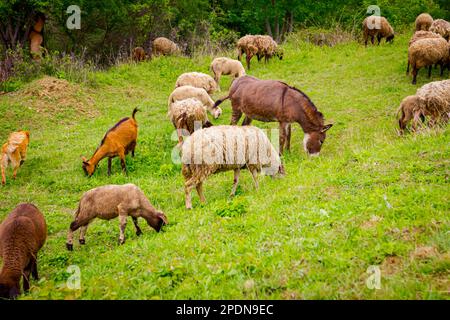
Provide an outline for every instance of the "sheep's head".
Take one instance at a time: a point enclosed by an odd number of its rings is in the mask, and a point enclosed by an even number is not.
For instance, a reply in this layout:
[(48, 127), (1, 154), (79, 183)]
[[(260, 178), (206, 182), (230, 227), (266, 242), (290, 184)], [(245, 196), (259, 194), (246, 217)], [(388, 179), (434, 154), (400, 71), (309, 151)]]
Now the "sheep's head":
[(158, 233), (164, 225), (168, 224), (168, 220), (165, 214), (161, 211), (157, 211), (148, 218), (146, 218), (146, 220), (149, 226), (156, 230)]
[(83, 155), (82, 158), (82, 168), (86, 175), (86, 176), (91, 177), (94, 172), (96, 168), (97, 167), (89, 162), (91, 161), (87, 160)]
[(420, 101), (419, 97), (415, 95), (411, 95), (411, 96), (406, 97), (402, 102), (398, 110), (398, 120), (400, 131), (399, 133), (402, 134), (406, 128), (409, 122), (414, 118), (414, 114), (417, 113), (416, 110), (420, 110), (419, 106), (420, 102)]
[(393, 34), (389, 35), (386, 39), (386, 42), (391, 43), (393, 43), (395, 35)]
[(5, 283), (1, 283), (0, 286), (0, 299), (16, 299), (20, 294), (20, 290), (18, 286), (19, 285), (10, 285)]
[(322, 146), (326, 138), (326, 131), (327, 131), (333, 126), (332, 124), (328, 124), (328, 125), (323, 126), (323, 128), (317, 131), (313, 131), (305, 134), (303, 142), (305, 151), (311, 156), (318, 156), (320, 152)]

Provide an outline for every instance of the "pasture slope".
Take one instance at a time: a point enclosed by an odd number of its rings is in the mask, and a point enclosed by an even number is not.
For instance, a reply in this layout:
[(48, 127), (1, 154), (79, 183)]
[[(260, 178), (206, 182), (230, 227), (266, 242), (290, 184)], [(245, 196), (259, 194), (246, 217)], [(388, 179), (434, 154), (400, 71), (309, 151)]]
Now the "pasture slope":
[[(232, 171), (212, 176), (205, 184), (206, 205), (200, 205), (196, 193), (193, 197), (194, 210), (184, 210), (183, 180), (178, 166), (171, 163), (171, 152), (177, 141), (171, 141), (172, 125), (167, 118), (167, 99), (179, 74), (189, 71), (207, 72), (212, 57), (195, 58), (165, 57), (138, 64), (121, 65), (108, 71), (94, 74), (96, 85), (92, 87), (72, 85), (72, 99), (62, 107), (48, 95), (31, 97), (17, 93), (0, 96), (0, 141), (5, 141), (9, 132), (18, 129), (30, 129), (31, 137), (27, 160), (14, 181), (8, 177), (7, 185), (0, 188), (0, 217), (1, 221), (19, 202), (32, 201), (45, 214), (49, 228), (49, 238), (39, 257), (40, 282), (32, 282), (31, 292), (22, 299), (325, 299), (448, 299), (450, 259), (449, 182), (450, 137), (448, 127), (401, 137), (397, 136), (395, 114), (401, 100), (428, 81), (424, 70), (420, 72), (417, 86), (411, 85), (411, 78), (405, 75), (408, 35), (397, 36), (394, 44), (367, 48), (355, 42), (329, 47), (318, 47), (292, 39), (285, 47), (285, 60), (272, 60), (268, 65), (253, 61), (251, 75), (265, 79), (280, 79), (304, 91), (333, 124), (319, 158), (308, 158), (302, 148), (303, 133), (298, 125), (293, 125), (292, 151), (284, 157), (287, 175), (284, 179), (261, 178), (259, 191), (255, 192), (250, 173), (243, 172), (236, 198), (230, 202), (227, 198), (232, 184)], [(66, 232), (81, 195), (91, 188), (109, 183), (120, 184), (136, 183), (146, 194), (155, 206), (165, 211), (170, 223), (159, 235), (140, 221), (144, 234), (138, 239), (130, 220), (127, 227), (125, 245), (118, 246), (118, 219), (108, 222), (97, 220), (88, 228), (85, 247), (75, 242), (73, 253), (65, 250)], [(128, 176), (121, 174), (119, 159), (113, 160), (113, 175), (108, 178), (106, 159), (91, 179), (82, 173), (80, 155), (91, 156), (107, 129), (122, 117), (129, 116), (136, 105), (142, 110), (137, 115), (139, 134), (135, 158), (127, 157)], [(381, 289), (375, 290), (366, 287), (367, 269), (372, 265), (381, 267)], [(79, 266), (81, 273), (81, 290), (69, 290), (65, 284), (70, 274), (66, 269), (71, 265)], [(228, 124), (231, 116), (230, 103), (223, 103), (224, 114), (214, 124)], [(230, 82), (229, 77), (222, 77), (222, 92), (214, 94), (215, 99), (226, 95)], [(255, 125), (266, 128), (278, 128), (276, 123), (266, 124), (255, 121)], [(434, 70), (432, 80), (439, 80), (438, 70)], [(34, 81), (24, 92), (33, 92)], [(75, 112), (82, 105), (83, 113)]]

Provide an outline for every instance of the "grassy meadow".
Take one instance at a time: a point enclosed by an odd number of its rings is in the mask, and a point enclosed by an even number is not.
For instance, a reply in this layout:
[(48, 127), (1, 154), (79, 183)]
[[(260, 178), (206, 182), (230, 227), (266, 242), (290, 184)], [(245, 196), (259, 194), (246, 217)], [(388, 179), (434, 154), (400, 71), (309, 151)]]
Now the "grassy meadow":
[[(402, 99), (429, 81), (424, 70), (420, 72), (417, 86), (411, 85), (411, 77), (405, 74), (409, 33), (397, 37), (393, 44), (365, 48), (357, 42), (342, 43), (334, 47), (320, 47), (291, 38), (285, 46), (285, 60), (274, 59), (266, 65), (254, 59), (249, 74), (264, 79), (279, 79), (297, 87), (306, 93), (333, 126), (328, 133), (319, 158), (308, 158), (302, 147), (303, 132), (297, 124), (293, 125), (291, 153), (283, 156), (287, 175), (283, 179), (260, 178), (260, 189), (256, 192), (249, 172), (243, 170), (236, 198), (228, 199), (233, 180), (233, 172), (220, 173), (207, 180), (204, 186), (207, 203), (201, 206), (197, 194), (193, 193), (193, 211), (185, 210), (183, 182), (180, 166), (172, 163), (171, 155), (177, 139), (172, 139), (173, 127), (167, 116), (167, 99), (179, 74), (190, 71), (208, 72), (212, 57), (162, 57), (138, 64), (126, 64), (92, 75), (92, 85), (70, 84), (72, 98), (62, 108), (51, 95), (40, 95), (35, 81), (18, 91), (0, 96), (0, 141), (6, 141), (9, 132), (20, 129), (31, 130), (28, 158), (13, 181), (9, 170), (6, 186), (0, 186), (0, 221), (20, 202), (32, 202), (45, 214), (48, 225), (48, 241), (39, 254), (40, 281), (31, 281), (31, 291), (21, 299), (448, 299), (450, 291), (450, 223), (449, 184), (450, 134), (448, 128), (425, 130), (418, 134), (397, 135), (396, 111)], [(165, 212), (170, 223), (158, 234), (140, 220), (144, 234), (137, 238), (130, 218), (127, 228), (125, 245), (118, 246), (119, 220), (94, 220), (87, 231), (85, 247), (74, 241), (74, 252), (65, 249), (66, 233), (82, 194), (89, 189), (106, 184), (122, 184), (131, 182), (139, 186), (155, 206)], [(113, 160), (113, 175), (107, 177), (107, 160), (102, 161), (92, 179), (85, 177), (82, 170), (80, 155), (91, 156), (107, 130), (123, 117), (129, 116), (136, 105), (142, 110), (137, 115), (139, 133), (135, 159), (127, 156), (128, 175), (122, 174), (118, 158)], [(370, 289), (366, 284), (369, 266), (379, 266), (381, 274), (381, 289)], [(81, 273), (81, 289), (70, 290), (65, 283), (73, 275), (67, 270), (70, 265), (78, 266)], [(229, 124), (231, 116), (230, 101), (222, 104), (224, 114), (213, 124)], [(225, 96), (231, 81), (226, 75), (221, 80), (222, 91), (214, 94), (214, 99)], [(279, 124), (254, 121), (254, 125), (265, 128), (277, 128)], [(438, 69), (434, 70), (432, 80), (440, 80)]]

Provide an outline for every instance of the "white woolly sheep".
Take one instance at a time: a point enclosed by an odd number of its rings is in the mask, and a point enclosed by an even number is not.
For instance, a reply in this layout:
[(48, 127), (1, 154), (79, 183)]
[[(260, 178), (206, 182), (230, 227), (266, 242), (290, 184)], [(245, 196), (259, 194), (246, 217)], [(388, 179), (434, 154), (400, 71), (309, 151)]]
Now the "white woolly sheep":
[(221, 107), (215, 107), (214, 102), (208, 94), (204, 88), (198, 88), (188, 85), (182, 86), (177, 88), (173, 91), (169, 97), (168, 102), (169, 107), (173, 102), (182, 100), (190, 98), (194, 98), (200, 101), (204, 105), (205, 105), (207, 109), (216, 120), (222, 113)]
[(419, 15), (418, 15), (415, 21), (416, 31), (428, 31), (430, 28), (433, 22), (433, 19), (431, 15), (427, 13), (423, 13)]
[(183, 142), (183, 130), (185, 130), (191, 134), (197, 129), (196, 126), (197, 123), (204, 127), (210, 127), (212, 124), (209, 122), (206, 111), (208, 109), (200, 101), (194, 98), (190, 98), (182, 100), (176, 101), (169, 105), (168, 115), (174, 126), (177, 130), (178, 137), (179, 141), (179, 147)]
[(120, 228), (119, 244), (123, 244), (125, 241), (124, 233), (126, 226), (128, 216), (131, 216), (136, 229), (136, 235), (141, 236), (142, 232), (138, 225), (137, 219), (140, 217), (146, 220), (149, 226), (159, 232), (163, 225), (168, 223), (167, 218), (164, 213), (155, 209), (142, 191), (135, 184), (127, 184), (123, 185), (106, 185), (92, 189), (83, 194), (81, 199), (73, 221), (70, 225), (68, 233), (66, 246), (69, 251), (73, 251), (73, 232), (80, 228), (80, 233), (79, 244), (85, 245), (85, 235), (88, 225), (93, 219), (98, 218), (105, 220), (110, 220), (119, 216)]
[(400, 133), (403, 133), (407, 126), (409, 121), (413, 120), (412, 129), (415, 130), (420, 120), (424, 121), (426, 117), (429, 117), (429, 125), (432, 126), (440, 122), (447, 122), (450, 116), (450, 80), (430, 82), (417, 90), (416, 95), (406, 97), (402, 102), (398, 110)]
[(157, 56), (162, 54), (163, 55), (173, 55), (181, 53), (181, 50), (177, 44), (170, 40), (164, 37), (157, 37), (159, 38), (154, 39), (152, 45), (152, 54)]
[(178, 77), (175, 87), (179, 87), (188, 85), (199, 88), (202, 88), (206, 90), (208, 94), (214, 93), (217, 89), (217, 84), (211, 76), (204, 73), (196, 72), (191, 72), (187, 73), (184, 73)]
[(431, 72), (433, 64), (437, 64), (441, 65), (441, 76), (443, 75), (444, 67), (448, 63), (450, 50), (449, 45), (445, 39), (441, 38), (427, 38), (418, 40), (411, 45), (408, 50), (408, 64), (407, 73), (409, 73), (409, 65), (411, 65), (413, 69), (413, 79), (412, 84), (416, 84), (416, 80), (419, 69), (425, 67), (429, 67), (428, 76), (429, 78), (431, 76)]
[(393, 42), (394, 36), (394, 31), (392, 27), (389, 23), (386, 18), (377, 16), (370, 16), (365, 18), (363, 22), (363, 31), (365, 46), (367, 46), (369, 36), (373, 45), (374, 43), (374, 39), (376, 35), (378, 42), (378, 46), (380, 43), (382, 38), (386, 38), (386, 42)]
[(447, 40), (450, 40), (450, 22), (447, 21), (442, 19), (437, 19), (435, 20), (434, 20), (429, 30), (430, 31), (440, 34), (441, 36)]
[(206, 202), (202, 189), (203, 182), (212, 174), (222, 171), (234, 170), (234, 182), (230, 196), (234, 196), (239, 180), (240, 170), (245, 168), (250, 171), (254, 180), (256, 189), (258, 188), (257, 175), (262, 170), (267, 174), (273, 176), (279, 172), (283, 172), (281, 161), (278, 153), (272, 145), (267, 137), (261, 129), (251, 126), (216, 126), (195, 131), (184, 143), (182, 147), (182, 173), (185, 179), (185, 204), (187, 209), (192, 209), (191, 192), (195, 186), (201, 202)]
[(214, 75), (214, 79), (216, 82), (218, 89), (220, 90), (219, 82), (220, 82), (221, 75), (231, 75), (235, 78), (241, 77), (246, 74), (245, 70), (241, 62), (237, 60), (232, 59), (225, 57), (220, 57), (214, 59), (211, 64), (210, 68)]

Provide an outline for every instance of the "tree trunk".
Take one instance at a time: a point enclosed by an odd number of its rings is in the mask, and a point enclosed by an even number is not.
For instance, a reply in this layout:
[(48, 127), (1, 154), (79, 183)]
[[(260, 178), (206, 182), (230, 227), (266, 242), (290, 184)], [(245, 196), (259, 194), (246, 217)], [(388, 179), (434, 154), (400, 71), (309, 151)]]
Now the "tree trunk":
[(271, 27), (268, 17), (266, 17), (265, 22), (267, 34), (271, 36), (272, 38), (273, 36)]

